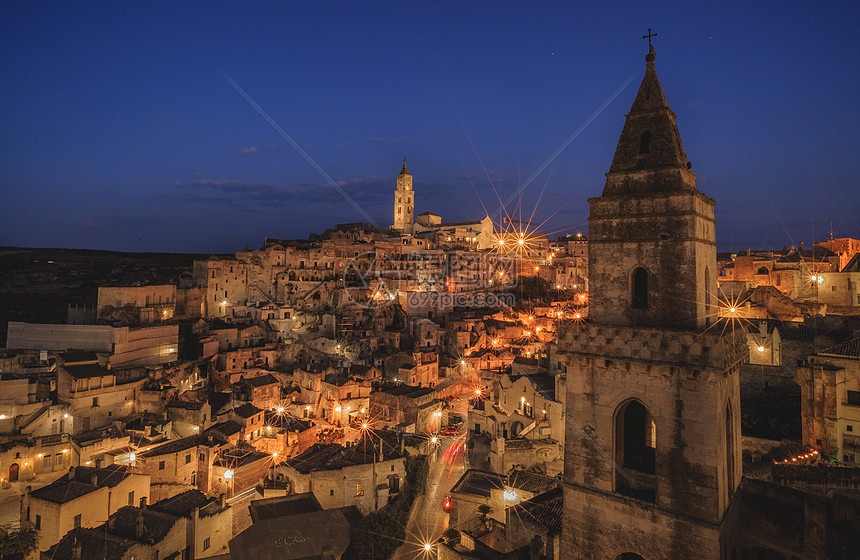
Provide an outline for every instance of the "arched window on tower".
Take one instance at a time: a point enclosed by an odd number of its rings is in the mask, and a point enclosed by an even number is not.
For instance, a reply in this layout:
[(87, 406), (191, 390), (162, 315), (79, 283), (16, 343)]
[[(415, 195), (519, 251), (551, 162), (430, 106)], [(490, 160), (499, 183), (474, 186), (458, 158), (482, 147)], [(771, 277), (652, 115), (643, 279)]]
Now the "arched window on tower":
[(761, 267), (756, 271), (756, 275), (768, 275), (769, 273), (768, 269), (765, 267)]
[(632, 307), (635, 309), (648, 309), (648, 273), (644, 268), (640, 267), (634, 270), (632, 277)]
[(725, 422), (726, 444), (726, 463), (728, 498), (733, 494), (735, 488), (734, 457), (734, 438), (733, 417), (730, 403), (726, 406)]
[(656, 426), (653, 418), (645, 406), (637, 400), (631, 400), (621, 405), (615, 417), (615, 461), (617, 466), (615, 475), (617, 492), (647, 501), (654, 501), (656, 492)]
[(710, 272), (709, 267), (706, 266), (704, 270), (704, 295), (705, 317), (706, 325), (710, 326), (711, 304), (711, 293)]
[(640, 155), (646, 154), (650, 154), (650, 147), (651, 135), (650, 131), (645, 130), (642, 134), (640, 138)]

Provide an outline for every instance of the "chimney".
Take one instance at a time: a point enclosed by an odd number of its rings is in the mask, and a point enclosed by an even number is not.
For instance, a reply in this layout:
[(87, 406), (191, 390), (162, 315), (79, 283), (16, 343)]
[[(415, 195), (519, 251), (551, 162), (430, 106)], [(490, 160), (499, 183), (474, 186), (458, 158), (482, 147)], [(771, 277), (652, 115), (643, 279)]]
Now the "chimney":
[(75, 475), (76, 467), (72, 466), (69, 469), (68, 475), (68, 479), (72, 482), (75, 478)]
[(91, 478), (91, 484), (94, 486), (98, 486), (98, 478), (97, 474), (93, 474)]
[(137, 539), (141, 539), (143, 535), (144, 531), (144, 518), (141, 512), (136, 519), (135, 530), (135, 534)]
[(747, 256), (751, 256), (751, 249), (749, 246), (747, 249)]
[(220, 493), (218, 497), (218, 501), (219, 509), (224, 509), (225, 505), (225, 497), (223, 493)]
[(80, 543), (78, 540), (76, 535), (73, 542), (72, 548), (72, 552), (71, 556), (72, 560), (81, 560), (81, 556), (82, 548)]
[(144, 496), (140, 498), (140, 509), (146, 509), (147, 507), (147, 498), (148, 497)]

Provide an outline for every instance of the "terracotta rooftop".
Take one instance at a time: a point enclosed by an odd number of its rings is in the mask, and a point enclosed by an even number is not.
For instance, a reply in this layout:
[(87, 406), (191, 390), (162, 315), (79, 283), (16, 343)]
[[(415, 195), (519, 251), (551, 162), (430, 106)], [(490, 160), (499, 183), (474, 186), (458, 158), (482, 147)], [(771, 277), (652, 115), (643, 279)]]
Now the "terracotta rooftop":
[(243, 418), (249, 418), (263, 411), (250, 403), (246, 403), (239, 407), (234, 408), (232, 412), (239, 416)]
[(860, 359), (860, 337), (852, 339), (819, 352), (819, 355), (856, 359)]
[(534, 522), (548, 529), (550, 533), (558, 534), (561, 530), (563, 515), (563, 491), (560, 485), (554, 488), (538, 495), (513, 507), (512, 515), (519, 519)]
[(83, 364), (81, 365), (65, 365), (64, 368), (69, 375), (76, 379), (82, 379), (112, 375), (111, 371), (97, 364)]
[(111, 465), (103, 468), (89, 467), (72, 467), (66, 475), (47, 485), (31, 491), (30, 497), (60, 504), (68, 502), (90, 493), (100, 488), (109, 487), (114, 487), (127, 477), (132, 474), (127, 466)]
[(317, 443), (298, 456), (287, 460), (285, 464), (299, 472), (305, 474), (315, 471), (337, 470), (350, 466), (372, 463), (379, 460), (379, 452), (381, 446), (383, 454), (383, 460), (389, 460), (405, 456), (400, 450), (398, 434), (387, 430), (378, 430), (373, 433), (375, 437), (362, 439), (357, 444), (349, 446), (334, 443), (328, 444)]

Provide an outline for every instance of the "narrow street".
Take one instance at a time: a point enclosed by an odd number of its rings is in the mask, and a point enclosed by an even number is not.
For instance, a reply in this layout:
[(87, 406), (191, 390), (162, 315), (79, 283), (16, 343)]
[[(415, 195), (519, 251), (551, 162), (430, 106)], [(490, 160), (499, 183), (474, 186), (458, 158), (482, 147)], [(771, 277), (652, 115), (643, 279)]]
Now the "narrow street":
[(430, 457), (430, 467), (425, 492), (416, 499), (410, 512), (404, 545), (397, 549), (391, 558), (399, 560), (412, 560), (425, 556), (424, 545), (436, 541), (449, 526), (451, 515), (443, 509), (445, 498), (450, 495), (450, 490), (462, 475), (467, 467), (466, 462), (466, 423), (462, 422), (458, 435), (448, 436), (440, 436), (440, 445)]

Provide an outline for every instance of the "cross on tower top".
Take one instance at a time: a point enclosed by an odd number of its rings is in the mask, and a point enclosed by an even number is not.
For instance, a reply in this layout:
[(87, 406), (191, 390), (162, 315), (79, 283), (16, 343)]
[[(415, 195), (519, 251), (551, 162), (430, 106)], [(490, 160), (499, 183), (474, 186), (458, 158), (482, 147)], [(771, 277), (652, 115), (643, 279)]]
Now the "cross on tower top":
[(648, 34), (641, 37), (644, 39), (647, 38), (649, 42), (649, 48), (651, 45), (651, 39), (652, 37), (656, 37), (658, 35), (655, 33), (651, 34), (651, 28), (648, 29)]

